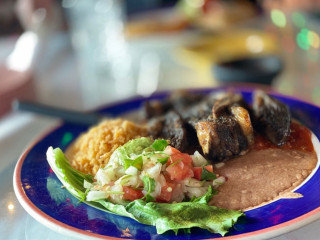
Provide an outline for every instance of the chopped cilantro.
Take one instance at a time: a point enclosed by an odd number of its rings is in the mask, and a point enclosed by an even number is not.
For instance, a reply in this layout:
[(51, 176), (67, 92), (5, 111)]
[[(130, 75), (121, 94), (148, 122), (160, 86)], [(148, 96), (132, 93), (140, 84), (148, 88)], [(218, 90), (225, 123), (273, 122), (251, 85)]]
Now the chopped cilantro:
[(169, 158), (169, 156), (162, 158), (158, 158), (157, 161), (163, 165), (166, 164)]
[(213, 173), (209, 171), (204, 167), (202, 167), (201, 180), (212, 180), (216, 179), (216, 175)]
[(154, 201), (154, 198), (149, 194), (153, 192), (154, 192), (156, 185), (155, 181), (154, 179), (147, 176), (144, 176), (142, 180), (144, 185), (144, 189), (146, 192), (145, 196), (142, 198), (147, 202)]
[(150, 146), (156, 151), (163, 151), (168, 145), (168, 144), (167, 140), (162, 139), (159, 139), (155, 140), (153, 144)]
[(139, 170), (143, 169), (142, 168), (143, 163), (143, 159), (142, 156), (141, 156), (137, 157), (137, 158), (133, 160), (131, 159), (124, 159), (124, 167), (125, 171), (127, 169), (131, 166), (132, 166), (138, 169)]

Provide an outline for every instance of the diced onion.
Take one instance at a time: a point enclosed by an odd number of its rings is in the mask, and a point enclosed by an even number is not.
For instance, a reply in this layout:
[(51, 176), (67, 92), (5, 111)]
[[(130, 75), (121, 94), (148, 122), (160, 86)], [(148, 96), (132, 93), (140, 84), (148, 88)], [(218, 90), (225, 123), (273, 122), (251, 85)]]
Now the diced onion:
[(118, 178), (124, 175), (125, 175), (125, 171), (123, 166), (121, 166), (117, 167), (117, 168), (112, 170), (117, 177)]
[[(118, 204), (122, 202), (122, 194), (110, 194), (110, 199), (111, 197), (112, 202), (117, 203), (118, 203)], [(112, 186), (111, 185), (110, 192), (122, 192), (123, 190), (122, 186), (120, 184), (116, 184)]]
[(205, 165), (209, 162), (197, 151), (195, 151), (193, 155), (191, 156), (192, 158), (194, 168), (195, 167), (200, 167)]
[(92, 186), (92, 184), (85, 180), (84, 181), (83, 186), (85, 187), (83, 188), (90, 189)]
[(124, 172), (128, 175), (137, 175), (138, 173), (138, 169), (136, 167), (132, 166), (131, 166)]
[(140, 181), (137, 175), (125, 175), (119, 179), (115, 182), (115, 184), (119, 184), (123, 186), (130, 186), (135, 187), (139, 185), (139, 181)]
[(165, 177), (161, 174), (160, 173), (158, 180), (161, 186), (165, 186), (166, 185), (166, 181)]
[(164, 151), (164, 153), (171, 156), (172, 154), (172, 152), (171, 147), (169, 147), (167, 146)]
[(149, 176), (152, 178), (157, 179), (159, 176), (162, 168), (162, 164), (160, 163), (155, 164), (153, 167), (152, 167), (144, 171), (147, 173), (148, 177)]
[(183, 200), (185, 197), (184, 193), (185, 187), (181, 184), (177, 184), (174, 189), (173, 188), (171, 202), (179, 202), (183, 201)]
[(86, 197), (86, 200), (89, 201), (94, 201), (108, 198), (109, 195), (107, 195), (109, 194), (103, 191), (89, 191)]
[[(154, 198), (156, 198), (160, 195), (161, 191), (161, 184), (158, 182), (156, 182), (155, 186), (155, 190), (151, 193), (149, 194)], [(144, 190), (142, 191), (145, 196), (146, 192), (146, 191)]]
[(216, 188), (217, 187), (223, 184), (223, 182), (224, 184), (226, 180), (225, 177), (222, 176), (218, 177), (219, 178), (213, 180), (212, 185), (212, 186)]
[(186, 193), (189, 198), (195, 197), (199, 197), (203, 195), (207, 192), (208, 188), (206, 187), (186, 187), (186, 191), (187, 191)]
[(183, 181), (183, 182), (186, 186), (193, 187), (202, 187), (203, 185), (203, 181), (199, 181), (199, 180), (192, 178), (190, 178)]
[(97, 172), (95, 176), (95, 180), (96, 179), (98, 184), (102, 186), (110, 183), (115, 176), (114, 177), (114, 173), (111, 173), (113, 172), (108, 170), (110, 169), (102, 169), (100, 168)]
[(221, 163), (218, 163), (213, 166), (216, 166), (214, 167), (218, 169), (224, 166), (226, 164), (223, 162), (219, 162)]

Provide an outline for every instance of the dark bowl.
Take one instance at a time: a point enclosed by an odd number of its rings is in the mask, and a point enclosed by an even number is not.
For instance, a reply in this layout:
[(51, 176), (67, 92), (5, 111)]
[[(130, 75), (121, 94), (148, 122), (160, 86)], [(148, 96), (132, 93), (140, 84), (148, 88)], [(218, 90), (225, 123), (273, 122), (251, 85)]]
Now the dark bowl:
[(282, 71), (283, 67), (283, 63), (281, 59), (277, 56), (267, 55), (269, 56), (263, 56), (239, 59), (226, 62), (222, 62), (218, 63), (213, 66), (213, 75), (219, 82), (224, 83), (244, 82), (255, 83), (270, 85), (275, 77)]

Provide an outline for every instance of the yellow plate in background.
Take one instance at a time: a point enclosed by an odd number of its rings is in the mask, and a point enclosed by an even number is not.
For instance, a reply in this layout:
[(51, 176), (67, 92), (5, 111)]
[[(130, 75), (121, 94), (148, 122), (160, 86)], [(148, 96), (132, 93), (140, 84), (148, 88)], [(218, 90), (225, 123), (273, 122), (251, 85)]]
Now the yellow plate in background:
[(180, 47), (176, 53), (178, 59), (181, 63), (193, 68), (197, 71), (202, 72), (203, 76), (210, 77), (212, 80), (211, 68), (215, 63), (233, 60), (243, 58), (255, 57), (263, 55), (277, 54), (278, 52), (277, 41), (273, 36), (264, 32), (250, 29), (242, 29), (240, 30), (233, 30), (216, 34), (199, 36), (199, 38), (189, 44), (190, 45)]

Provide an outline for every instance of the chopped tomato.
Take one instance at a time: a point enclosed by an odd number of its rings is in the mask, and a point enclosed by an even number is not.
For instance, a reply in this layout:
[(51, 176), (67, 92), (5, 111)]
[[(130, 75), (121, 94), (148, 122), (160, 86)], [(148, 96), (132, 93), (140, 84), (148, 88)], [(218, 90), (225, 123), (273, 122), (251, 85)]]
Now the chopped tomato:
[[(194, 177), (194, 178), (198, 180), (203, 180), (201, 179), (202, 171), (203, 167), (194, 167), (193, 169)], [(208, 165), (204, 167), (204, 168), (210, 172), (214, 173), (213, 172), (213, 167), (212, 165)]]
[(192, 164), (192, 158), (187, 154), (185, 154), (180, 152), (176, 152), (172, 154), (168, 160), (167, 164), (168, 166), (165, 170), (169, 173), (171, 181), (172, 180), (182, 180), (188, 178), (193, 177)]
[(161, 192), (160, 194), (157, 198), (157, 202), (170, 202), (170, 199), (171, 201), (173, 191), (176, 185), (173, 183), (167, 181), (165, 185), (161, 188)]
[(142, 192), (142, 190), (131, 188), (133, 187), (123, 186), (124, 196), (123, 194), (123, 199), (125, 200), (134, 201), (134, 200), (142, 198), (144, 196)]
[(213, 172), (213, 166), (211, 165), (206, 165), (208, 166), (203, 167), (210, 172), (214, 173)]
[(200, 180), (201, 180), (202, 168), (203, 167), (194, 167), (193, 169), (194, 177), (195, 179)]
[(168, 160), (167, 164), (168, 166), (171, 165), (177, 161), (182, 161), (187, 165), (193, 166), (192, 165), (192, 157), (191, 159), (190, 155), (179, 152), (176, 152), (172, 154)]
[(164, 173), (163, 171), (163, 176), (164, 176), (166, 181), (168, 182), (172, 181), (171, 180), (169, 173), (165, 171)]
[(181, 153), (179, 150), (171, 146), (167, 146), (165, 151), (171, 152), (173, 154), (177, 153)]

